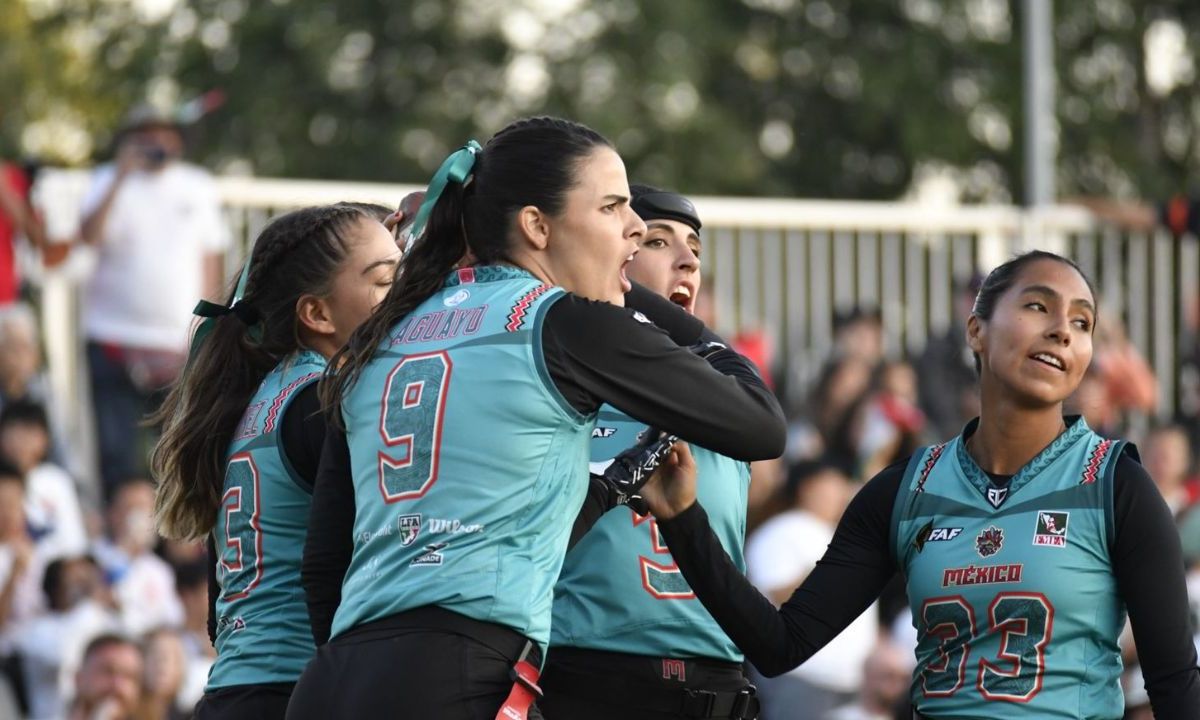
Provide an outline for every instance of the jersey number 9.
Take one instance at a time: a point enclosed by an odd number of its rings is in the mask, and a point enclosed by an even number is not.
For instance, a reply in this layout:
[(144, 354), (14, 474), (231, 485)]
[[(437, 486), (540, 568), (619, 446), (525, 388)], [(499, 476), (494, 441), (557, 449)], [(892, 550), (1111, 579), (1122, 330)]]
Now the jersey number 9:
[(389, 373), (384, 391), (379, 430), (387, 449), (378, 453), (379, 487), (385, 503), (421, 498), (436, 483), (443, 417), (452, 364), (447, 352), (441, 352), (406, 356)]

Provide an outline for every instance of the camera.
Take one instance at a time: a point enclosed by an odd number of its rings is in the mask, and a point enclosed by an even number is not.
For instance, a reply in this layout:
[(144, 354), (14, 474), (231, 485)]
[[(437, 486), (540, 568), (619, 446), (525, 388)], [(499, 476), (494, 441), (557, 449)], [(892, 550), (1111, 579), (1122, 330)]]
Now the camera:
[(168, 152), (163, 148), (156, 145), (148, 145), (141, 148), (141, 153), (149, 167), (156, 168), (163, 166), (167, 162)]

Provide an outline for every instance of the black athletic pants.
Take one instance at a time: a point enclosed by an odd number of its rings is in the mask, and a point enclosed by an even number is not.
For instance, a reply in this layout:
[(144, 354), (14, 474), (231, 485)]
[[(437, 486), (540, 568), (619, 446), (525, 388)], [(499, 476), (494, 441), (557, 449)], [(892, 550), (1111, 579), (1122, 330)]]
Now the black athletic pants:
[[(351, 629), (319, 648), (297, 683), (287, 713), (287, 720), (320, 720), (365, 718), (463, 720), (493, 720), (514, 685), (508, 673), (526, 645), (526, 638), (510, 628), (478, 621), (431, 605), (401, 613)], [(528, 717), (541, 719), (535, 707)]]
[(196, 706), (193, 720), (284, 720), (294, 683), (275, 683), (268, 684), (232, 686), (206, 692)]
[(758, 714), (758, 702), (740, 664), (704, 659), (676, 659), (559, 647), (552, 647), (540, 682), (545, 696), (539, 704), (547, 720), (669, 720), (699, 718), (754, 719)]

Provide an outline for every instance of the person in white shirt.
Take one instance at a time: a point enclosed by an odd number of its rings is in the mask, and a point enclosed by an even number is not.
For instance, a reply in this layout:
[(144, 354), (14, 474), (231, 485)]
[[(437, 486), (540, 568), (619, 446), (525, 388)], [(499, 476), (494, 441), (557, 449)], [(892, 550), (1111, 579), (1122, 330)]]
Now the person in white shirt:
[(64, 712), (64, 700), (75, 693), (76, 674), (88, 643), (98, 636), (117, 631), (117, 620), (110, 608), (110, 600), (95, 560), (87, 556), (55, 560), (46, 567), (44, 586), (48, 609), (19, 628), (15, 636), (29, 702), (29, 716), (31, 720), (47, 720), (61, 718)]
[[(747, 577), (776, 604), (785, 601), (821, 558), (834, 533), (836, 525), (850, 498), (850, 480), (833, 465), (815, 461), (803, 461), (791, 467), (783, 491), (791, 508), (765, 522), (748, 538), (746, 548)], [(878, 629), (877, 608), (873, 605), (823, 649), (795, 670), (776, 678), (754, 677), (762, 702), (762, 720), (782, 720), (796, 718), (820, 719), (833, 708), (852, 701), (861, 683), (863, 663), (877, 640)]]
[(95, 543), (95, 554), (109, 581), (119, 612), (122, 630), (131, 636), (138, 637), (157, 627), (180, 627), (184, 620), (184, 610), (175, 589), (175, 581), (173, 569), (152, 551), (157, 539), (153, 517), (155, 493), (154, 485), (146, 480), (139, 479), (125, 483), (116, 490), (109, 512), (110, 539)]
[(0, 658), (13, 654), (15, 633), (25, 623), (35, 616), (42, 607), (41, 588), (42, 566), (33, 541), (28, 535), (24, 508), (24, 478), (17, 468), (0, 458)]
[(97, 265), (85, 294), (83, 327), (86, 338), (100, 453), (100, 475), (107, 495), (121, 482), (144, 473), (138, 454), (138, 422), (153, 409), (155, 395), (173, 380), (183, 364), (195, 298), (217, 296), (222, 275), (222, 257), (229, 243), (229, 232), (221, 214), (215, 181), (204, 169), (180, 161), (185, 143), (177, 120), (146, 105), (133, 108), (117, 135), (115, 161), (97, 168), (83, 203), (82, 239), (97, 250)]
[(26, 478), (25, 509), (26, 519), (35, 541), (40, 560), (46, 563), (61, 557), (81, 555), (87, 551), (88, 539), (74, 480), (60, 467), (49, 461), (50, 431), (46, 410), (40, 405), (25, 401), (7, 404), (0, 412), (0, 454), (10, 460)]

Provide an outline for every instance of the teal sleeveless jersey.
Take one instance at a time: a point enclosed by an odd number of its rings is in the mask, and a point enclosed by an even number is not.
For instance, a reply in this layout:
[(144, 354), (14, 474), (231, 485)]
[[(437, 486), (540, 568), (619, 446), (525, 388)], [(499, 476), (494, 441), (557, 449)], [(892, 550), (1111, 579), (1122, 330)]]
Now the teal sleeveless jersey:
[(347, 430), (356, 500), (355, 544), (332, 631), (335, 636), (357, 625), (420, 606), (435, 605), (475, 619), (507, 626), (546, 646), (549, 636), (553, 584), (559, 574), (571, 527), (587, 491), (588, 443), (596, 415), (582, 416), (568, 404), (551, 381), (540, 345), (545, 313), (564, 293), (515, 268), (484, 266), (453, 272), (446, 285), (394, 328), (344, 399), (342, 410)]
[[(696, 657), (741, 663), (742, 655), (696, 598), (673, 561), (652, 517), (643, 517), (622, 506), (604, 515), (567, 554), (554, 599), (551, 645), (673, 658)], [(693, 446), (697, 470), (697, 494), (704, 507), (709, 509), (712, 527), (736, 566), (744, 572), (743, 547), (749, 477), (749, 465)], [(601, 409), (591, 444), (592, 463), (604, 463), (636, 443), (645, 426), (608, 405)]]
[(1122, 667), (1117, 641), (1126, 617), (1111, 567), (1110, 548), (1113, 542), (1113, 473), (1124, 443), (1096, 436), (1081, 419), (1071, 419), (1069, 428), (1011, 479), (1007, 488), (996, 487), (967, 453), (962, 435), (946, 444), (920, 450), (910, 460), (893, 513), (893, 551), (906, 579), (918, 641), (911, 696), (914, 706), (932, 718), (1118, 719), (1123, 716), (1123, 696), (1119, 683)]
[(216, 659), (209, 676), (207, 690), (236, 685), (295, 682), (315, 650), (303, 590), (300, 584), (300, 569), (311, 504), (311, 491), (303, 489), (284, 452), (279, 426), (291, 401), (303, 387), (318, 380), (327, 363), (320, 355), (306, 351), (287, 359), (266, 376), (243, 415), (230, 446), (221, 504), (213, 533), (217, 556), (217, 578), (221, 592), (215, 606), (217, 616)]

